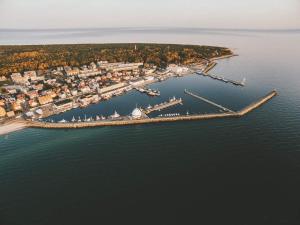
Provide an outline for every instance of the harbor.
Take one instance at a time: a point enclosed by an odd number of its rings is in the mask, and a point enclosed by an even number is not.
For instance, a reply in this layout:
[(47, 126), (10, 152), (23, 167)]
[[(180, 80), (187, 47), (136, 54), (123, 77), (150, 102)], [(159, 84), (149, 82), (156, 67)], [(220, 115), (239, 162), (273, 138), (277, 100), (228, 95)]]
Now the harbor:
[(183, 115), (175, 116), (164, 117), (146, 118), (141, 118), (137, 119), (133, 118), (129, 119), (125, 116), (124, 119), (116, 120), (108, 119), (108, 120), (88, 122), (74, 123), (67, 122), (65, 123), (54, 123), (38, 121), (26, 121), (26, 126), (33, 128), (56, 129), (66, 129), (89, 128), (93, 127), (114, 126), (134, 125), (143, 124), (157, 123), (168, 122), (186, 121), (203, 120), (215, 119), (226, 118), (239, 118), (244, 116), (256, 109), (262, 106), (277, 95), (277, 91), (273, 89), (273, 91), (239, 111), (235, 112), (214, 113), (208, 114)]

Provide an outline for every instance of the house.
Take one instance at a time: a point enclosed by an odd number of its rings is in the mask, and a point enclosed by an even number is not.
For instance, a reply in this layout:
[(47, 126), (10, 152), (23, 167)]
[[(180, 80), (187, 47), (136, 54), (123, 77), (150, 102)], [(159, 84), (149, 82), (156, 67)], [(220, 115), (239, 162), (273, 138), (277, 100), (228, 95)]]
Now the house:
[(6, 115), (6, 110), (2, 107), (0, 105), (0, 117), (5, 117)]
[(31, 90), (33, 91), (29, 91), (25, 94), (31, 99), (35, 99), (34, 98), (38, 97), (38, 91), (36, 90)]
[(31, 108), (37, 107), (38, 105), (38, 103), (34, 100), (29, 100), (28, 103)]
[(16, 116), (15, 115), (14, 111), (11, 111), (7, 112), (7, 117), (11, 118)]
[(27, 83), (28, 82), (28, 78), (24, 77), (19, 73), (12, 73), (11, 75), (11, 79), (15, 84), (19, 84), (23, 85)]
[(19, 101), (15, 101), (17, 102), (14, 102), (10, 105), (12, 106), (12, 110), (16, 112), (17, 111), (22, 111), (22, 109), (21, 105)]
[(32, 81), (36, 80), (37, 78), (37, 76), (36, 71), (26, 71), (28, 72), (24, 72), (24, 78), (29, 79)]
[(43, 105), (53, 102), (53, 98), (49, 95), (45, 95), (45, 96), (38, 97), (39, 104), (42, 105)]

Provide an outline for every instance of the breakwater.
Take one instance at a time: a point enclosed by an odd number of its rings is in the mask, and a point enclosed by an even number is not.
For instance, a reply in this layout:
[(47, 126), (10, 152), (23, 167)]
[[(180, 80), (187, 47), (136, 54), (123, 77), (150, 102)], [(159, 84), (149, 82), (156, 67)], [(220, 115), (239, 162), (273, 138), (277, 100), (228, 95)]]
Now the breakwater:
[(143, 124), (156, 123), (169, 122), (184, 121), (203, 120), (223, 118), (236, 118), (241, 117), (261, 106), (270, 100), (277, 95), (277, 92), (274, 90), (262, 98), (241, 110), (237, 112), (231, 112), (211, 114), (202, 114), (181, 116), (171, 117), (153, 118), (120, 120), (114, 121), (115, 120), (97, 121), (92, 122), (70, 123), (54, 123), (34, 121), (27, 121), (27, 127), (35, 128), (56, 129), (65, 129), (88, 128), (94, 127), (115, 126), (134, 125)]

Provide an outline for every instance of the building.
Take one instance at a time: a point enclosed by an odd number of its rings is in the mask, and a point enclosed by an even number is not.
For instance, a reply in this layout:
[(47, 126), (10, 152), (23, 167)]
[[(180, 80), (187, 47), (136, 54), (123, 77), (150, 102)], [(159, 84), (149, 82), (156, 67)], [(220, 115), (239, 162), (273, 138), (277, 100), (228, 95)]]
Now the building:
[(2, 107), (0, 105), (0, 117), (5, 117), (6, 115), (6, 110)]
[(182, 67), (175, 64), (171, 64), (167, 67), (167, 71), (168, 70), (176, 74), (180, 74), (178, 75), (188, 72), (188, 68), (186, 67)]
[(136, 108), (132, 111), (131, 115), (132, 119), (141, 119), (142, 117), (142, 113), (140, 109), (139, 108)]
[(69, 66), (67, 70), (66, 68), (65, 71), (67, 76), (75, 76), (79, 74), (80, 72), (79, 68), (77, 68), (69, 69)]
[(37, 78), (37, 76), (36, 71), (26, 71), (28, 72), (24, 72), (24, 77), (31, 80), (32, 81), (36, 80)]
[(56, 109), (60, 111), (65, 111), (69, 110), (73, 108), (73, 101), (71, 99), (67, 99), (65, 100), (64, 100), (57, 102), (54, 104)]
[(22, 111), (22, 109), (21, 104), (17, 101), (15, 102), (14, 102), (11, 104), (12, 108), (12, 110), (16, 112), (17, 111)]
[(126, 83), (122, 82), (120, 83), (114, 84), (109, 86), (100, 88), (99, 90), (99, 94), (102, 94), (108, 92), (113, 91), (115, 90), (123, 87), (126, 86)]
[(38, 105), (38, 103), (34, 100), (29, 100), (28, 103), (31, 108), (37, 107)]
[(29, 91), (25, 94), (31, 99), (35, 99), (34, 98), (38, 97), (38, 91), (36, 90), (31, 90), (33, 91)]
[(145, 84), (145, 80), (141, 78), (139, 79), (138, 79), (134, 81), (130, 81), (129, 83), (133, 86), (140, 86)]
[(12, 83), (24, 85), (28, 82), (28, 78), (24, 77), (19, 73), (12, 73), (11, 76), (11, 80), (14, 82)]
[(142, 64), (144, 63), (123, 63), (117, 62), (119, 63), (102, 63), (98, 64), (101, 70), (102, 69), (106, 69), (104, 70), (114, 72), (127, 71), (134, 71), (139, 70), (139, 67), (144, 65)]
[(14, 111), (11, 111), (7, 112), (7, 117), (11, 118), (16, 116), (15, 115)]
[(45, 95), (45, 96), (38, 97), (38, 102), (39, 100), (40, 105), (43, 105), (53, 102), (53, 98), (49, 95)]

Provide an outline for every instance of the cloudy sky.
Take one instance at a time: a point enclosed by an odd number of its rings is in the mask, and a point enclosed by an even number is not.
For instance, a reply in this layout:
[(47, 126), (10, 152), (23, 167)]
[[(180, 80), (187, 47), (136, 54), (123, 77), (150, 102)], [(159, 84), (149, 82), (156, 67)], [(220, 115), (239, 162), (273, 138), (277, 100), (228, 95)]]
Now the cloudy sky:
[(0, 0), (0, 28), (80, 28), (123, 27), (186, 27), (215, 28), (280, 29), (300, 29), (300, 0), (190, 0)]

